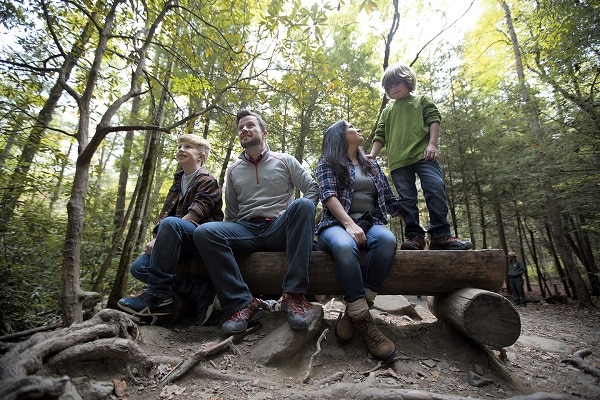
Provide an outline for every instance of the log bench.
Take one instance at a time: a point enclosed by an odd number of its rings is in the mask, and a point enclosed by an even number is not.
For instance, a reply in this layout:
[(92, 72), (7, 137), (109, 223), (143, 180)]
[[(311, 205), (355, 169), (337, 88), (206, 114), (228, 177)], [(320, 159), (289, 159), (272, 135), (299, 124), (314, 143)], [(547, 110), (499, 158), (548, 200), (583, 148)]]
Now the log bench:
[[(465, 335), (478, 342), (499, 349), (513, 344), (518, 338), (521, 328), (519, 315), (512, 303), (497, 293), (501, 288), (505, 278), (506, 259), (503, 251), (498, 249), (458, 251), (429, 250), (419, 251), (398, 250), (394, 258), (392, 269), (383, 284), (379, 295), (430, 295), (429, 308), (436, 317), (448, 323)], [(285, 252), (256, 252), (236, 257), (242, 276), (255, 296), (281, 294), (283, 278), (287, 270)], [(309, 273), (308, 295), (342, 295), (341, 290), (336, 280), (333, 261), (330, 255), (322, 251), (313, 251)], [(209, 277), (200, 257), (180, 261), (177, 273), (203, 278)]]

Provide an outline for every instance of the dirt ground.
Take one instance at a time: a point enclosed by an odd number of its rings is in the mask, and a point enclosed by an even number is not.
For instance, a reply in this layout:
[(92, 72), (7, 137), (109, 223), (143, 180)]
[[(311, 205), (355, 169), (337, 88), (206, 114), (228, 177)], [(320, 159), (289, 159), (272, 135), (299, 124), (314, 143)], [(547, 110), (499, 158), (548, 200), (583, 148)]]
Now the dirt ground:
[[(600, 399), (600, 379), (563, 361), (581, 349), (591, 349), (592, 353), (583, 360), (597, 371), (600, 367), (600, 309), (581, 310), (574, 304), (546, 304), (533, 293), (527, 293), (530, 302), (526, 307), (518, 307), (521, 320), (521, 334), (516, 343), (507, 348), (504, 361), (498, 351), (484, 348), (458, 334), (428, 311), (426, 298), (386, 296), (385, 304), (411, 302), (422, 320), (404, 315), (402, 311), (387, 307), (383, 310), (375, 308), (373, 313), (380, 329), (398, 345), (399, 357), (392, 365), (382, 366), (368, 356), (361, 338), (356, 338), (348, 345), (340, 346), (332, 332), (342, 303), (334, 299), (323, 303), (325, 317), (320, 331), (330, 328), (324, 335), (318, 335), (293, 357), (275, 365), (259, 365), (250, 357), (256, 344), (273, 330), (287, 321), (283, 312), (266, 313), (257, 332), (248, 335), (235, 346), (237, 351), (225, 350), (202, 361), (181, 378), (166, 386), (159, 383), (174, 366), (168, 363), (162, 364), (149, 376), (140, 376), (122, 366), (108, 364), (78, 380), (124, 381), (124, 395), (111, 397), (135, 400), (162, 399), (249, 399), (253, 400), (280, 399), (503, 399), (540, 392), (553, 394), (529, 398)], [(185, 358), (205, 344), (223, 341), (219, 323), (211, 326), (163, 327), (152, 325), (141, 325), (141, 348), (150, 355)]]

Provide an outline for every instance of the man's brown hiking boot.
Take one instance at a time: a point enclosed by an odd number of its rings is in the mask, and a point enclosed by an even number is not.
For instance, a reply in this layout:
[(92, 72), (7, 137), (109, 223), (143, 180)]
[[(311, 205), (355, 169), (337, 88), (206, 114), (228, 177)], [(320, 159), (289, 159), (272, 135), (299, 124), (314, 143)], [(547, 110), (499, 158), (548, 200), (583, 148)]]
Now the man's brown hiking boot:
[(371, 354), (378, 359), (387, 362), (391, 362), (397, 354), (397, 350), (395, 344), (387, 337), (379, 331), (371, 316), (370, 311), (366, 311), (364, 314), (357, 318), (352, 318), (352, 322), (357, 332), (361, 335)]
[(356, 329), (346, 311), (344, 313), (340, 313), (337, 320), (334, 332), (336, 337), (341, 344), (346, 344), (352, 340), (356, 333)]

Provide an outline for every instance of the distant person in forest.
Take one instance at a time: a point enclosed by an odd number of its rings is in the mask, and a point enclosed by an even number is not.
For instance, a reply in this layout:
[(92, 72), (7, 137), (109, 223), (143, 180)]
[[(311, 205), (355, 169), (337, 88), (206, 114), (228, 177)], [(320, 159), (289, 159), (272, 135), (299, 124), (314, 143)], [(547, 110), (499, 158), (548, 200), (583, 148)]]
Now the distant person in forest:
[(523, 274), (526, 273), (526, 268), (521, 261), (517, 260), (516, 253), (512, 251), (508, 253), (509, 260), (507, 272), (509, 282), (509, 288), (512, 294), (513, 300), (515, 305), (522, 306), (526, 306), (526, 299), (524, 289), (524, 285)]
[[(317, 177), (323, 210), (321, 218), (316, 230), (319, 248), (332, 255), (335, 267), (335, 275), (344, 295), (347, 310), (338, 319), (335, 329), (336, 336), (341, 343), (348, 343), (358, 331), (372, 356), (385, 361), (391, 361), (397, 353), (395, 343), (379, 331), (371, 315), (370, 310), (385, 278), (391, 269), (397, 246), (395, 235), (386, 227), (388, 214), (399, 217), (399, 199), (394, 195), (385, 175), (375, 160), (368, 160), (361, 146), (363, 139), (361, 130), (341, 119), (326, 130), (323, 139), (321, 153), (317, 167)], [(365, 260), (361, 263), (360, 250), (368, 251)]]
[[(267, 144), (267, 126), (261, 115), (246, 109), (237, 112), (236, 127), (240, 144), (244, 150), (237, 161), (227, 169), (225, 191), (225, 221), (202, 224), (194, 232), (194, 241), (216, 290), (221, 308), (227, 319), (222, 326), (223, 334), (230, 335), (247, 330), (248, 324), (259, 319), (262, 313), (262, 303), (254, 297), (243, 278), (235, 256), (258, 251), (285, 251), (288, 265), (282, 285), (281, 309), (287, 313), (288, 326), (293, 329), (307, 329), (320, 309), (307, 301), (305, 297), (309, 281), (309, 268), (314, 234), (316, 207), (319, 197), (317, 183), (296, 158), (289, 154), (272, 151)], [(302, 198), (295, 198), (296, 188), (303, 194)]]
[(191, 134), (184, 134), (177, 139), (176, 159), (180, 168), (174, 175), (174, 181), (168, 193), (159, 216), (159, 221), (153, 229), (154, 238), (146, 246), (145, 252), (135, 260), (130, 269), (133, 276), (148, 285), (145, 291), (138, 296), (122, 298), (118, 303), (118, 307), (129, 313), (140, 316), (153, 316), (168, 315), (173, 312), (173, 292), (180, 294), (195, 306), (196, 314), (195, 323), (201, 325), (206, 323), (212, 312), (215, 296), (214, 290), (210, 281), (190, 279), (176, 274), (176, 267), (180, 259), (189, 256), (198, 255), (193, 240), (193, 233), (197, 226), (208, 221), (221, 221), (223, 217), (222, 206), (222, 193), (217, 180), (204, 166), (210, 151), (210, 145), (204, 138)]
[(398, 63), (387, 68), (382, 79), (382, 85), (387, 96), (392, 100), (382, 112), (378, 122), (372, 148), (367, 158), (375, 159), (383, 147), (387, 148), (388, 161), (392, 179), (401, 200), (401, 214), (405, 224), (405, 240), (401, 245), (401, 250), (424, 250), (426, 244), (424, 232), (419, 222), (419, 215), (416, 176), (419, 177), (430, 219), (427, 231), (430, 237), (429, 249), (434, 250), (467, 250), (472, 248), (472, 242), (462, 241), (451, 235), (450, 226), (447, 218), (448, 210), (446, 191), (441, 166), (438, 161), (439, 153), (437, 148), (440, 129), (441, 115), (437, 107), (428, 96), (411, 94), (416, 89), (417, 79), (411, 68)]

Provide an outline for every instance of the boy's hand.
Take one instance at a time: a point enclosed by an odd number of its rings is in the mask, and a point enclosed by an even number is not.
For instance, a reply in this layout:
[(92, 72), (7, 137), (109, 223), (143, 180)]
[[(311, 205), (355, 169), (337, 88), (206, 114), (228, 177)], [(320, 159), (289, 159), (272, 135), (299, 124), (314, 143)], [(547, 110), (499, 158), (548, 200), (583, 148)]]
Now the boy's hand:
[(430, 144), (431, 145), (428, 145), (424, 152), (424, 159), (427, 161), (437, 161), (439, 156), (439, 151), (438, 153), (437, 147)]
[(152, 240), (146, 244), (145, 252), (150, 255), (152, 252), (155, 242), (156, 239), (154, 239)]

